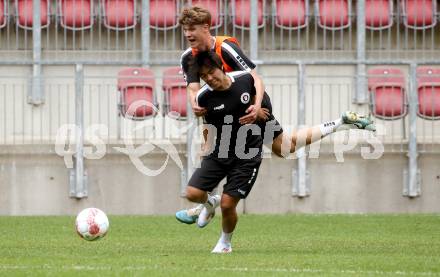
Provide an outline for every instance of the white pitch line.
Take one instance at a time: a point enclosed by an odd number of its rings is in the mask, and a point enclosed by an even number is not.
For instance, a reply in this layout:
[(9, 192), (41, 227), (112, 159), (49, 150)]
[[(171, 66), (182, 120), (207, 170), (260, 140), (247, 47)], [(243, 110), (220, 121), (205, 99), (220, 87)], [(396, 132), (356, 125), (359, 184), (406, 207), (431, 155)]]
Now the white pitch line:
[[(360, 270), (329, 270), (306, 268), (259, 268), (237, 267), (227, 268), (229, 267), (209, 267), (203, 268), (194, 266), (193, 269), (199, 271), (203, 270), (210, 271), (245, 272), (254, 272), (277, 273), (284, 273), (288, 272), (293, 273), (329, 273), (338, 274), (357, 275), (361, 274), (372, 275), (385, 275), (408, 276), (440, 276), (440, 273), (432, 272), (394, 271), (386, 271), (374, 270), (370, 271)], [(0, 265), (0, 270), (66, 270), (89, 271), (95, 271), (122, 270), (129, 270), (138, 271), (156, 269), (162, 268), (158, 265), (146, 266), (125, 266), (121, 267), (105, 266), (89, 266), (91, 265), (83, 266), (78, 265), (68, 266), (63, 266), (59, 267), (47, 265), (36, 266), (16, 265)], [(180, 270), (178, 267), (173, 270)], [(168, 269), (170, 269), (168, 265)]]

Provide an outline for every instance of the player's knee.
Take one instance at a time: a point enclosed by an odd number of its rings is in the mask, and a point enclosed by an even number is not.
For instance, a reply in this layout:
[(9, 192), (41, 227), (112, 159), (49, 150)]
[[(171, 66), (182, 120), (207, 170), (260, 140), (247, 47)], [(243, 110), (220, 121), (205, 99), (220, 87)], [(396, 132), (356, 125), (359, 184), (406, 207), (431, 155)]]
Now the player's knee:
[(223, 215), (227, 215), (236, 213), (236, 207), (232, 205), (221, 205), (221, 210)]
[(234, 213), (236, 208), (237, 204), (238, 201), (232, 198), (227, 197), (223, 197), (221, 201), (220, 207), (221, 206), (222, 213)]
[(277, 156), (281, 158), (283, 158), (282, 154), (281, 153), (281, 149), (277, 147), (272, 147), (272, 152)]
[(194, 202), (200, 202), (203, 197), (203, 196), (205, 192), (201, 191), (201, 190), (194, 187), (188, 185), (186, 191), (186, 197), (189, 201)]
[[(272, 148), (272, 152), (279, 157), (284, 158), (290, 153), (294, 153), (295, 151), (297, 135), (290, 136), (283, 133), (280, 134), (280, 135), (276, 137), (273, 141)], [(285, 141), (284, 143), (283, 145), (283, 141)]]

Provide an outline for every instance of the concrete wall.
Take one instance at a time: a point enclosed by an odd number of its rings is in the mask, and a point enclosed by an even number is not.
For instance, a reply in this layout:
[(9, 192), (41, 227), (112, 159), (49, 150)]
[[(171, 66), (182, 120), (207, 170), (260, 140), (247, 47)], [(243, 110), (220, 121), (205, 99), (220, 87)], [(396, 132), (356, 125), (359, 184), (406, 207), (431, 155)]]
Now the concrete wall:
[[(126, 155), (111, 151), (100, 160), (86, 160), (85, 165), (88, 175), (89, 197), (81, 200), (69, 198), (68, 170), (65, 165), (62, 157), (55, 155), (53, 146), (34, 145), (34, 146), (9, 147), (5, 146), (0, 147), (0, 215), (71, 215), (86, 207), (96, 206), (111, 214), (172, 214), (179, 209), (192, 205), (180, 197), (180, 171), (174, 162), (169, 162), (163, 173), (155, 177), (148, 177), (139, 172)], [(256, 213), (385, 213), (440, 212), (440, 167), (438, 162), (440, 155), (420, 155), (419, 162), (422, 174), (422, 196), (412, 199), (402, 196), (403, 169), (407, 167), (407, 157), (403, 154), (386, 154), (378, 160), (364, 160), (357, 151), (344, 155), (345, 163), (337, 163), (334, 155), (322, 153), (318, 159), (308, 159), (311, 182), (311, 196), (300, 199), (291, 196), (291, 171), (296, 165), (296, 161), (277, 158), (264, 159), (257, 181), (250, 195), (239, 207), (240, 212)], [(144, 156), (144, 165), (152, 169), (157, 169), (164, 163), (166, 156), (158, 151)], [(182, 162), (186, 159), (182, 153)]]

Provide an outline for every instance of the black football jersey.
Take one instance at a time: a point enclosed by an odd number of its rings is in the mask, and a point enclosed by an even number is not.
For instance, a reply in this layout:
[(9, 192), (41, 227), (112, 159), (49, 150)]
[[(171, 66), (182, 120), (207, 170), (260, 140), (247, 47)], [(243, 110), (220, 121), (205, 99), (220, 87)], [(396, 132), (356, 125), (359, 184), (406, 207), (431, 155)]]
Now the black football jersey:
[[(231, 85), (227, 90), (221, 91), (217, 91), (205, 84), (198, 92), (196, 99), (199, 106), (206, 108), (207, 112), (204, 118), (205, 123), (215, 127), (215, 148), (211, 155), (219, 156), (217, 158), (229, 158), (233, 157), (244, 158), (243, 153), (249, 153), (250, 148), (258, 149), (258, 154), (253, 158), (260, 158), (261, 154), (262, 140), (261, 128), (257, 125), (245, 125), (244, 127), (239, 123), (239, 119), (246, 114), (246, 110), (252, 103), (253, 98), (256, 94), (254, 84), (254, 80), (251, 74), (245, 71), (234, 71), (226, 74), (232, 79)], [(251, 151), (255, 154), (255, 149)]]

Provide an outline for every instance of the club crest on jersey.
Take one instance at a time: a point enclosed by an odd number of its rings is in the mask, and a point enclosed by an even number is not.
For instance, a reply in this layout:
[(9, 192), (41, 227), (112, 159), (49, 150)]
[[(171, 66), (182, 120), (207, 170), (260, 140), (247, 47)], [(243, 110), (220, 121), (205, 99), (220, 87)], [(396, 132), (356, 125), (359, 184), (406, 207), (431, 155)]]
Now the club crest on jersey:
[(245, 104), (249, 103), (250, 99), (250, 94), (247, 92), (246, 92), (242, 94), (241, 97), (241, 101), (244, 105)]

